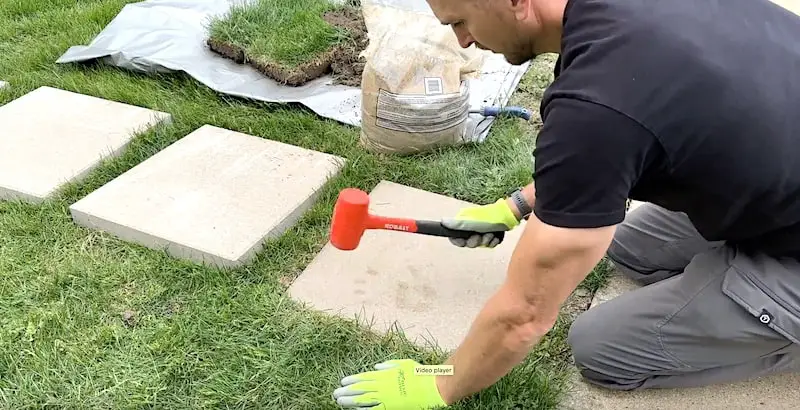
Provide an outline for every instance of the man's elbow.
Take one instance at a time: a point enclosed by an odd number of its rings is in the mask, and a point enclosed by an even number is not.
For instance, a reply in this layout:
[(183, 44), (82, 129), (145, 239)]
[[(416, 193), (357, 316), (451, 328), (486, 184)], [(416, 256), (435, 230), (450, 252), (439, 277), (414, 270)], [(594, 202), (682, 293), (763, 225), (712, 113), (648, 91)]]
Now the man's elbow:
[(534, 344), (555, 326), (562, 304), (599, 261), (613, 238), (615, 226), (590, 229), (572, 229), (558, 228), (534, 222), (520, 240), (510, 263), (508, 278), (499, 293), (512, 324), (513, 330), (512, 344), (525, 345)]
[(531, 349), (537, 342), (555, 326), (558, 315), (558, 309), (551, 309), (535, 303), (525, 302), (514, 303), (514, 307), (508, 318), (508, 337), (507, 341), (509, 349), (516, 351)]

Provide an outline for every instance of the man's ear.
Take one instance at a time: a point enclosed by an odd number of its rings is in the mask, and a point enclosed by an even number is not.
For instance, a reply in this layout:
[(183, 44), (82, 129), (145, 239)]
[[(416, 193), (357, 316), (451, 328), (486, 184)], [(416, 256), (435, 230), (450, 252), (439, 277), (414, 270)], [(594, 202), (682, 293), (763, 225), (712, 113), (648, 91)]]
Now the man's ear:
[(531, 11), (532, 0), (503, 0), (509, 3), (516, 19), (520, 21), (526, 20), (529, 16)]

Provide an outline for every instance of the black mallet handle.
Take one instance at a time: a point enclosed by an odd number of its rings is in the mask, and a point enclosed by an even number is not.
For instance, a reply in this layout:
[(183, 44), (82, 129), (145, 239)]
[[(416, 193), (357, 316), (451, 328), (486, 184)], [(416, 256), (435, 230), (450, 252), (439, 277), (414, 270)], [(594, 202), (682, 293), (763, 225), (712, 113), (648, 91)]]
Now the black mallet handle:
[(469, 239), (472, 235), (483, 235), (487, 233), (492, 233), (501, 241), (504, 239), (505, 231), (488, 232), (484, 233), (472, 231), (450, 229), (442, 225), (441, 222), (426, 220), (415, 220), (416, 225), (416, 229), (415, 233), (417, 233), (434, 236), (453, 238)]

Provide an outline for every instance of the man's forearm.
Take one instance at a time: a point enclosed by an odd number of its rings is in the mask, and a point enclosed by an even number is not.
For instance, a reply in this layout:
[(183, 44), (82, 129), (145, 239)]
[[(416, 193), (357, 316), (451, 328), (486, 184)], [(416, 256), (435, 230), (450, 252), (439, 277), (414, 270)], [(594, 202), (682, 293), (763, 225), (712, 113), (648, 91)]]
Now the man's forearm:
[(452, 375), (438, 377), (439, 390), (446, 402), (452, 403), (481, 390), (495, 383), (521, 362), (549, 329), (549, 326), (541, 326), (524, 318), (528, 317), (527, 313), (519, 313), (528, 310), (527, 306), (510, 307), (503, 299), (511, 298), (520, 299), (509, 294), (510, 290), (504, 287), (492, 296), (475, 319), (465, 340), (445, 364), (453, 365), (454, 371)]
[(603, 256), (613, 236), (614, 227), (594, 229), (562, 229), (545, 225), (533, 214), (513, 253), (505, 283), (489, 300), (477, 316), (463, 342), (445, 364), (453, 365), (453, 375), (436, 376), (440, 393), (447, 403), (452, 403), (477, 392), (493, 384), (519, 364), (556, 322), (560, 306)]
[[(464, 342), (450, 359), (446, 363), (458, 369), (454, 375), (439, 377), (440, 384), (450, 384), (442, 391), (446, 392), (457, 392), (454, 397), (444, 397), (450, 403), (480, 390), (494, 383), (522, 361), (532, 348), (549, 329), (548, 326), (539, 326), (527, 320), (530, 307), (526, 304), (510, 305), (509, 300), (524, 300), (524, 298), (513, 294), (514, 290), (505, 285), (489, 299), (474, 321)], [(535, 183), (530, 183), (521, 190), (522, 195), (532, 208), (535, 202)], [(525, 261), (510, 264), (509, 269), (526, 270), (528, 275), (530, 268), (529, 263)], [(505, 200), (519, 221), (523, 216), (513, 201), (509, 198)]]
[(444, 399), (451, 403), (477, 392), (495, 383), (523, 360), (531, 350), (549, 330), (555, 322), (557, 313), (553, 314), (540, 309), (541, 307), (559, 305), (561, 301), (553, 301), (549, 303), (533, 303), (529, 296), (522, 293), (517, 280), (511, 279), (526, 277), (536, 282), (535, 288), (545, 291), (548, 287), (545, 283), (554, 275), (545, 271), (553, 269), (538, 265), (537, 252), (532, 252), (525, 242), (532, 240), (529, 226), (514, 252), (508, 268), (508, 279), (487, 302), (477, 316), (463, 342), (445, 364), (453, 365), (453, 375), (438, 376), (437, 382)]

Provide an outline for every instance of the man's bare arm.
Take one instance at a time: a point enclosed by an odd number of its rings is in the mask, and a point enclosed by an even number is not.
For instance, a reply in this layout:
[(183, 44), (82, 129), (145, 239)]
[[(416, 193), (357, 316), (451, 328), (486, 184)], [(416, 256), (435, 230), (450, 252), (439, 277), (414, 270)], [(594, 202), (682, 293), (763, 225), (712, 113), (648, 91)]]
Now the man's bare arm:
[(513, 253), (505, 283), (488, 301), (473, 323), (471, 329), (463, 342), (446, 364), (453, 365), (454, 374), (449, 376), (437, 376), (437, 384), (445, 402), (452, 403), (492, 385), (523, 360), (530, 351), (555, 324), (561, 305), (604, 255), (612, 239), (615, 230), (615, 226), (592, 229), (566, 229), (546, 225), (532, 214)]

